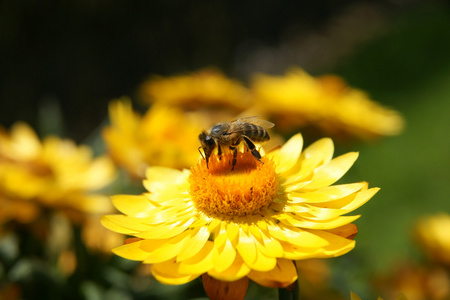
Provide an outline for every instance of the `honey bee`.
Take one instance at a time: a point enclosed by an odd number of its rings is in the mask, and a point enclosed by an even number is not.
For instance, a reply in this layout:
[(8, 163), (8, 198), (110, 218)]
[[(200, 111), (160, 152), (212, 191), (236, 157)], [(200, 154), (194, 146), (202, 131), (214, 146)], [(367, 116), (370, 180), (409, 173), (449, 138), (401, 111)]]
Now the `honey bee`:
[(230, 122), (225, 122), (214, 124), (208, 132), (204, 131), (199, 135), (199, 140), (201, 144), (198, 151), (203, 155), (200, 151), (202, 147), (205, 155), (204, 157), (208, 168), (209, 157), (217, 146), (219, 159), (220, 159), (223, 152), (222, 147), (228, 147), (233, 152), (232, 169), (233, 171), (236, 164), (237, 152), (237, 148), (242, 141), (243, 141), (248, 150), (250, 150), (255, 159), (262, 163), (260, 154), (256, 148), (253, 142), (263, 142), (268, 141), (270, 137), (266, 129), (272, 128), (274, 124), (268, 121), (263, 120), (256, 117), (243, 117)]

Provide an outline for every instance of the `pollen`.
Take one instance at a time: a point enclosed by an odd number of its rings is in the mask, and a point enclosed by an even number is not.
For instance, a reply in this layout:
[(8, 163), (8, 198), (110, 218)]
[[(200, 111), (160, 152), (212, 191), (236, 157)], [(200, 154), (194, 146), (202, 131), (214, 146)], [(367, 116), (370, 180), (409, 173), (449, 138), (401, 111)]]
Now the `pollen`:
[(200, 160), (191, 170), (189, 178), (190, 188), (190, 194), (198, 209), (207, 214), (217, 216), (223, 215), (232, 216), (239, 216), (252, 215), (261, 213), (270, 206), (278, 191), (278, 177), (275, 171), (275, 164), (271, 159), (262, 158), (261, 162), (255, 159), (249, 151), (238, 153), (235, 167), (232, 171), (232, 162), (233, 158), (231, 153), (224, 154), (220, 157), (214, 154), (210, 157), (208, 169), (205, 160)]

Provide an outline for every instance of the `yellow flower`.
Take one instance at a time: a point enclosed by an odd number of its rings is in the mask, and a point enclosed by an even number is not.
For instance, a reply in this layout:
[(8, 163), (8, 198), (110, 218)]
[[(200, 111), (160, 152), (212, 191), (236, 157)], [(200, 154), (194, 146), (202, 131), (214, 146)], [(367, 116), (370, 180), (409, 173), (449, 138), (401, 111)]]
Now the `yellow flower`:
[(84, 214), (107, 213), (112, 211), (112, 207), (106, 196), (93, 193), (94, 191), (104, 187), (114, 179), (115, 171), (113, 163), (106, 157), (93, 158), (91, 149), (86, 146), (76, 146), (71, 140), (62, 140), (56, 137), (48, 137), (41, 142), (32, 129), (24, 123), (17, 123), (11, 130), (10, 135), (4, 130), (0, 130), (0, 224), (13, 219), (25, 223), (32, 222), (40, 213), (44, 209), (62, 210), (74, 220), (84, 219)]
[(104, 128), (103, 137), (108, 147), (109, 153), (118, 165), (122, 166), (132, 175), (138, 178), (143, 178), (148, 165), (160, 165), (177, 168), (187, 167), (193, 164), (199, 157), (197, 141), (198, 135), (204, 125), (197, 120), (178, 109), (158, 104), (152, 106), (142, 118), (134, 112), (129, 99), (124, 98), (110, 103), (109, 109), (111, 126)]
[(85, 245), (91, 250), (96, 252), (105, 253), (110, 253), (111, 248), (115, 247), (123, 243), (124, 239), (125, 239), (123, 235), (115, 232), (110, 231), (103, 227), (99, 221), (99, 216), (87, 218), (83, 225), (83, 229), (81, 233)]
[(441, 213), (436, 215), (427, 217), (420, 220), (417, 225), (415, 231), (416, 235), (416, 239), (424, 252), (432, 261), (444, 264), (450, 267), (450, 241), (448, 233), (450, 229), (450, 215), (445, 213)]
[(291, 138), (286, 144), (263, 157), (260, 164), (249, 151), (238, 152), (236, 167), (231, 171), (232, 153), (225, 153), (219, 158), (215, 153), (211, 156), (208, 169), (205, 161), (201, 160), (190, 170), (181, 171), (162, 167), (151, 167), (147, 169), (144, 185), (149, 192), (141, 195), (117, 195), (112, 198), (114, 205), (124, 215), (109, 215), (102, 218), (102, 223), (111, 230), (133, 236), (126, 244), (112, 250), (119, 256), (149, 264), (156, 279), (165, 284), (184, 284), (205, 273), (214, 278), (223, 281), (236, 281), (246, 276), (259, 284), (270, 287), (286, 287), (296, 280), (297, 272), (293, 261), (311, 258), (323, 258), (343, 255), (354, 248), (355, 243), (351, 238), (356, 234), (357, 228), (352, 222), (360, 216), (342, 216), (361, 206), (377, 192), (378, 188), (368, 189), (367, 182), (333, 185), (351, 166), (357, 158), (358, 153), (348, 153), (332, 159), (334, 148), (331, 139), (322, 139), (302, 151), (303, 139), (299, 134)]
[(450, 275), (448, 271), (445, 267), (436, 265), (418, 265), (414, 263), (403, 263), (397, 266), (387, 274), (379, 275), (375, 277), (375, 288), (385, 295), (387, 299), (409, 300), (450, 299)]
[(205, 69), (186, 75), (171, 76), (166, 78), (160, 77), (154, 77), (143, 83), (140, 88), (140, 95), (143, 100), (147, 102), (160, 102), (167, 105), (175, 105), (191, 109), (195, 109), (207, 107), (216, 107), (229, 108), (236, 111), (240, 111), (248, 107), (249, 103), (248, 92), (246, 88), (238, 82), (227, 78), (220, 72), (213, 68)]
[(278, 127), (287, 131), (301, 127), (316, 127), (337, 137), (355, 137), (363, 139), (369, 139), (380, 136), (387, 136), (399, 134), (403, 128), (404, 122), (401, 116), (395, 111), (384, 107), (373, 101), (362, 91), (348, 87), (342, 79), (336, 76), (325, 76), (314, 78), (302, 70), (297, 68), (280, 77), (264, 75), (255, 75), (251, 88), (256, 106), (266, 115), (275, 120)]

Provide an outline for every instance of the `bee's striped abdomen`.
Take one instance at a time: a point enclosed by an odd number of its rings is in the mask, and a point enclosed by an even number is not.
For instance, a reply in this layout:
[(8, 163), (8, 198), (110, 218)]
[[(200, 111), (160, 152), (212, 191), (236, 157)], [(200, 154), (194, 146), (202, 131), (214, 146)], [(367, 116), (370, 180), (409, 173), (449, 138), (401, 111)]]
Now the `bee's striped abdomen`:
[(244, 127), (242, 134), (246, 136), (252, 140), (256, 142), (262, 142), (266, 141), (270, 139), (270, 137), (267, 131), (261, 127), (250, 123), (246, 123)]

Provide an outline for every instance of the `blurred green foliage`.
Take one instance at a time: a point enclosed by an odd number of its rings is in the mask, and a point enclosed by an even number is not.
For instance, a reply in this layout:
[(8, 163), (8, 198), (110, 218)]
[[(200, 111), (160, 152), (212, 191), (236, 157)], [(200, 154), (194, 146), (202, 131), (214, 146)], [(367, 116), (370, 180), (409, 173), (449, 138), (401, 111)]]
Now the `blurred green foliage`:
[[(450, 110), (450, 41), (449, 37), (450, 21), (448, 10), (430, 8), (425, 10), (415, 11), (398, 20), (389, 27), (389, 31), (360, 48), (358, 52), (334, 71), (345, 78), (354, 86), (358, 86), (367, 91), (378, 101), (389, 104), (403, 113), (407, 123), (404, 133), (397, 137), (386, 139), (377, 143), (358, 145), (360, 156), (352, 171), (353, 176), (347, 176), (345, 180), (357, 180), (363, 178), (373, 186), (381, 187), (381, 191), (367, 204), (357, 211), (363, 216), (356, 222), (360, 229), (355, 250), (347, 257), (339, 258), (351, 271), (347, 270), (348, 280), (356, 291), (360, 288), (367, 292), (367, 282), (372, 282), (374, 274), (391, 270), (396, 266), (414, 259), (420, 260), (422, 257), (413, 241), (413, 230), (415, 223), (419, 217), (439, 212), (449, 212), (450, 178), (450, 140), (447, 131), (450, 127), (450, 119), (447, 114)], [(362, 292), (358, 294), (365, 298)], [(353, 257), (354, 263), (349, 262)]]

